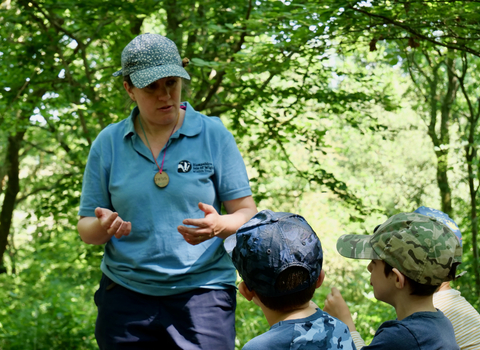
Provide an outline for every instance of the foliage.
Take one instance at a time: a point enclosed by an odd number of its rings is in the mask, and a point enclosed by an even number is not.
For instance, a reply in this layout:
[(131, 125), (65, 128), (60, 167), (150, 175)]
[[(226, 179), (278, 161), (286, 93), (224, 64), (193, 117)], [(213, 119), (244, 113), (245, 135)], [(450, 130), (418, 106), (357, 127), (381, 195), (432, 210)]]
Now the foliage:
[[(478, 135), (478, 124), (480, 116), (480, 107), (472, 102), (478, 98), (478, 85), (471, 67), (478, 65), (479, 48), (477, 39), (479, 19), (478, 10), (479, 6), (476, 1), (462, 2), (462, 7), (452, 7), (453, 1), (442, 2), (434, 1), (402, 2), (378, 1), (373, 0), (365, 2), (347, 1), (325, 4), (319, 16), (320, 25), (328, 23), (324, 31), (324, 35), (339, 42), (337, 48), (338, 52), (357, 50), (360, 45), (368, 46), (371, 52), (376, 52), (382, 45), (387, 48), (384, 52), (384, 60), (392, 65), (401, 65), (409, 73), (415, 88), (415, 94), (421, 93), (421, 97), (415, 96), (417, 110), (428, 126), (428, 134), (432, 141), (437, 159), (437, 182), (441, 197), (440, 208), (451, 216), (453, 212), (452, 201), (453, 196), (449, 180), (449, 151), (451, 147), (450, 130), (453, 120), (459, 123), (462, 137), (465, 141), (464, 152), (465, 175), (470, 199), (470, 230), (465, 232), (472, 242), (474, 285), (475, 293), (480, 297), (480, 275), (478, 263), (480, 253), (477, 203), (479, 183), (476, 135)], [(462, 95), (459, 99), (457, 93)]]
[[(0, 244), (6, 273), (0, 274), (0, 349), (95, 349), (93, 333), (95, 314), (93, 294), (97, 287), (102, 247), (88, 246), (81, 242), (75, 230), (83, 170), (91, 143), (102, 128), (127, 116), (128, 110), (120, 81), (110, 75), (120, 67), (120, 50), (140, 32), (156, 32), (169, 36), (178, 44), (182, 57), (190, 57), (192, 81), (187, 98), (198, 111), (220, 116), (235, 137), (247, 165), (258, 208), (297, 212), (306, 217), (320, 236), (324, 247), (327, 280), (314, 299), (320, 307), (331, 286), (338, 286), (355, 314), (358, 328), (367, 341), (381, 322), (394, 317), (392, 308), (374, 300), (364, 265), (341, 258), (334, 249), (337, 236), (348, 231), (367, 235), (380, 222), (396, 212), (413, 210), (420, 205), (439, 207), (441, 200), (435, 181), (437, 162), (424, 118), (431, 111), (419, 91), (426, 91), (432, 66), (439, 62), (440, 91), (445, 89), (449, 71), (445, 58), (452, 53), (457, 80), (463, 77), (465, 91), (451, 103), (450, 140), (434, 146), (450, 148), (447, 171), (452, 190), (453, 215), (464, 233), (464, 269), (470, 272), (454, 284), (478, 310), (480, 306), (473, 284), (475, 269), (473, 223), (467, 216), (472, 206), (469, 182), (478, 190), (478, 158), (466, 159), (465, 148), (475, 152), (478, 145), (476, 125), (469, 122), (478, 93), (478, 4), (474, 1), (437, 2), (343, 1), (233, 1), (145, 0), (135, 1), (11, 0), (0, 3), (0, 176)], [(237, 347), (269, 328), (259, 308), (239, 296), (237, 312)], [(462, 75), (466, 63), (468, 74)]]
[(100, 279), (100, 271), (97, 264), (103, 252), (97, 247), (87, 246), (81, 243), (76, 233), (70, 230), (60, 229), (49, 237), (43, 236), (41, 227), (38, 231), (32, 233), (32, 244), (23, 243), (16, 253), (17, 269), (22, 271), (17, 275), (0, 274), (0, 348), (5, 349), (94, 349), (96, 344), (93, 334), (96, 312), (93, 302), (93, 294)]
[(428, 0), (414, 1), (390, 1), (386, 0), (354, 1), (345, 0), (332, 3), (326, 3), (322, 6), (326, 9), (321, 22), (327, 23), (332, 27), (332, 34), (341, 36), (354, 40), (355, 44), (368, 46), (371, 51), (375, 51), (377, 42), (384, 40), (397, 42), (401, 46), (413, 49), (420, 46), (420, 42), (428, 43), (432, 46), (440, 47), (467, 53), (476, 56), (480, 56), (479, 36), (480, 38), (478, 7), (478, 1), (432, 1)]

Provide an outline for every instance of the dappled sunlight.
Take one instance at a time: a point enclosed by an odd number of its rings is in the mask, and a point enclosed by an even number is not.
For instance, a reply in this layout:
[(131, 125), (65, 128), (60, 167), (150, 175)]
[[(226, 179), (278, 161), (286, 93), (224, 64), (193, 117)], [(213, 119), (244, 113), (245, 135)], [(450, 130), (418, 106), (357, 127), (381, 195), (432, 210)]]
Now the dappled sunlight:
[[(358, 329), (368, 344), (381, 322), (395, 318), (394, 308), (374, 298), (366, 261), (346, 259), (336, 251), (337, 238), (344, 234), (366, 235), (393, 214), (414, 210), (421, 205), (449, 210), (463, 234), (463, 261), (458, 270), (469, 272), (452, 284), (476, 309), (480, 309), (479, 240), (478, 225), (480, 157), (479, 114), (480, 32), (478, 28), (479, 3), (474, 1), (442, 2), (382, 2), (367, 0), (350, 3), (329, 1), (181, 1), (90, 1), (36, 2), (10, 0), (0, 1), (0, 37), (4, 44), (0, 49), (0, 244), (0, 348), (6, 350), (97, 349), (94, 333), (96, 310), (93, 297), (98, 285), (104, 246), (84, 245), (76, 229), (84, 169), (90, 149), (100, 131), (124, 119), (133, 107), (123, 88), (123, 79), (111, 76), (119, 68), (122, 48), (136, 35), (146, 32), (164, 34), (177, 44), (181, 58), (188, 58), (191, 81), (181, 96), (204, 115), (217, 116), (233, 135), (244, 160), (257, 208), (301, 214), (315, 230), (323, 245), (325, 280), (312, 299), (321, 307), (331, 287), (338, 286), (351, 310)], [(237, 294), (236, 327), (236, 349), (270, 328), (259, 307)], [(222, 143), (214, 150), (222, 154)]]

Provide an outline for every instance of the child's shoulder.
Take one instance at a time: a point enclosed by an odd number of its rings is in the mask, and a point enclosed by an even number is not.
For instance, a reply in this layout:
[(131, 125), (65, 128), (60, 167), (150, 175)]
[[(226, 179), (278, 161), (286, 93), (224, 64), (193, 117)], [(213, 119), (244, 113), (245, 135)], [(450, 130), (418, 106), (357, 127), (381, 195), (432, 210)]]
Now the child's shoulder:
[(322, 310), (318, 309), (305, 324), (312, 325), (310, 328), (304, 328), (303, 335), (307, 335), (308, 332), (310, 336), (311, 335), (325, 333), (325, 336), (320, 338), (324, 339), (327, 338), (331, 344), (334, 339), (341, 339), (351, 341), (351, 337), (350, 332), (346, 324)]
[(447, 318), (440, 311), (435, 312), (417, 312), (409, 316), (402, 320), (393, 320), (384, 322), (378, 329), (371, 344), (381, 345), (379, 344), (403, 344), (399, 349), (414, 349), (418, 348), (418, 344), (425, 344), (424, 349), (440, 348), (445, 349), (458, 349), (455, 339), (453, 328)]
[(445, 327), (449, 328), (449, 321), (441, 311), (434, 312), (420, 311), (421, 312), (416, 312), (401, 320), (393, 320), (384, 322), (379, 328), (378, 331), (385, 329), (399, 329), (397, 330), (405, 329), (412, 330), (421, 329), (425, 329), (433, 326), (435, 330), (447, 326)]
[(306, 318), (282, 321), (272, 326), (269, 331), (253, 339), (244, 346), (243, 350), (252, 350), (273, 348), (278, 349), (291, 349), (291, 344), (295, 344), (295, 348), (307, 349), (318, 349), (318, 348), (335, 350), (340, 349), (347, 350), (354, 349), (353, 341), (347, 326), (342, 322), (319, 309), (314, 314)]

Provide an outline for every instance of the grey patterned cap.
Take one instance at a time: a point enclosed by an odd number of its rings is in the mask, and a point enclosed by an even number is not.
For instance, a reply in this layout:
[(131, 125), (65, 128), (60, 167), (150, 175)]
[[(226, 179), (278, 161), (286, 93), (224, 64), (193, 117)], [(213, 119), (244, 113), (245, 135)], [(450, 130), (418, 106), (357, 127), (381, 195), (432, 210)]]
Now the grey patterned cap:
[[(322, 269), (323, 255), (321, 243), (316, 234), (303, 217), (295, 214), (280, 212), (273, 212), (269, 210), (264, 210), (258, 213), (238, 230), (231, 240), (236, 240), (231, 256), (234, 264), (247, 286), (263, 296), (274, 297), (291, 294), (305, 289), (316, 283)], [(309, 277), (306, 281), (293, 290), (283, 291), (278, 290), (275, 286), (277, 278), (282, 271), (293, 266), (302, 267), (308, 271)]]
[(174, 42), (167, 38), (158, 34), (148, 34), (142, 34), (133, 39), (122, 51), (121, 59), (122, 69), (112, 75), (117, 76), (121, 75), (125, 76), (129, 75), (131, 80), (135, 87), (142, 88), (160, 79), (167, 77), (180, 77), (190, 80), (190, 77), (183, 67), (181, 58)]

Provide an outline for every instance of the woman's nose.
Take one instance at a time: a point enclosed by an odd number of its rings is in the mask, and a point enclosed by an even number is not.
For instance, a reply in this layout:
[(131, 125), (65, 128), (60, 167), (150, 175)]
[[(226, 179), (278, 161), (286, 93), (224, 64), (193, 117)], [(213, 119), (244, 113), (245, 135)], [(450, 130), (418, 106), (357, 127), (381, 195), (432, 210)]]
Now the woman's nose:
[(166, 87), (160, 87), (158, 90), (157, 94), (157, 98), (160, 100), (168, 100), (170, 97), (170, 93), (168, 88)]

